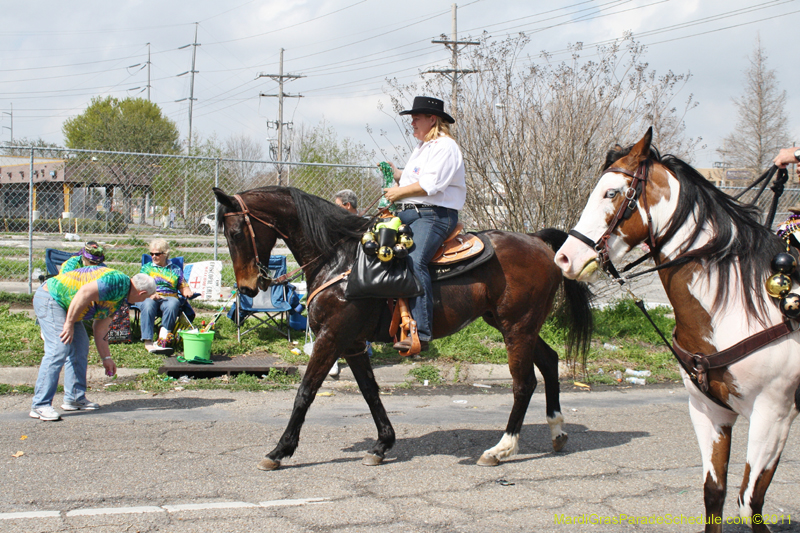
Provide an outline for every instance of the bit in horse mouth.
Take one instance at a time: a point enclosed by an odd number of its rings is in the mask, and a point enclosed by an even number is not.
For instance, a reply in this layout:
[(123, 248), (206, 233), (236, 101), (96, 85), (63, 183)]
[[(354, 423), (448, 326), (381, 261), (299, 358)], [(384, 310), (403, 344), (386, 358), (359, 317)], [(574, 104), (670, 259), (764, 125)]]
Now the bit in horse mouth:
[(576, 279), (583, 280), (592, 275), (596, 271), (599, 266), (599, 262), (597, 258), (593, 258), (588, 261), (583, 267)]

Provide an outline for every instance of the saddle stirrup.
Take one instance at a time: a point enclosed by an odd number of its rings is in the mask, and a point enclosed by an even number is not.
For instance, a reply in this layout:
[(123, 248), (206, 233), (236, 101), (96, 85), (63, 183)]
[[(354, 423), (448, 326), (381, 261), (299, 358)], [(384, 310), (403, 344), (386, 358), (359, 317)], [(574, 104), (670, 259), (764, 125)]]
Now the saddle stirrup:
[(400, 355), (404, 357), (412, 356), (420, 353), (421, 349), (421, 344), (418, 335), (416, 322), (413, 318), (408, 307), (407, 299), (399, 298), (394, 308), (392, 319), (389, 330), (390, 334), (397, 340), (399, 332), (399, 341), (402, 342), (410, 339), (410, 348), (406, 351), (399, 351)]

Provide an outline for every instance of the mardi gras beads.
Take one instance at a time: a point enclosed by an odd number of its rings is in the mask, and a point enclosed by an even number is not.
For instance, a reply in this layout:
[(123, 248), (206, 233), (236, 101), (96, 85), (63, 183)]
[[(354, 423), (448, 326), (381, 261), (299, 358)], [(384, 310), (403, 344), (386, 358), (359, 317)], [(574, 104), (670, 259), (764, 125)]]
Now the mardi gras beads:
[(786, 252), (777, 253), (770, 263), (771, 268), (775, 273), (768, 277), (765, 284), (767, 292), (771, 297), (779, 299), (779, 307), (784, 316), (791, 319), (800, 317), (800, 295), (790, 292), (793, 282), (791, 277), (797, 267), (797, 261), (792, 255)]

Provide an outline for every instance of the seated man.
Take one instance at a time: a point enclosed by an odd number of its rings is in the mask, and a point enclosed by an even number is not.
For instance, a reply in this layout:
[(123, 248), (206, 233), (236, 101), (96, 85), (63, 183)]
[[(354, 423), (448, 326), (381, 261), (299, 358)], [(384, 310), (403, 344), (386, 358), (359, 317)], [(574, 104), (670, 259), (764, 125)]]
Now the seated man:
[(154, 279), (157, 289), (155, 293), (139, 305), (141, 312), (140, 322), (141, 326), (141, 337), (147, 350), (152, 353), (167, 355), (172, 355), (172, 348), (160, 347), (154, 343), (154, 334), (155, 320), (158, 315), (162, 315), (162, 326), (168, 333), (172, 331), (180, 315), (181, 303), (179, 299), (179, 294), (188, 297), (192, 296), (192, 291), (184, 278), (181, 268), (169, 262), (169, 245), (165, 239), (154, 239), (149, 246), (149, 251), (153, 261), (143, 265), (140, 272), (149, 275)]

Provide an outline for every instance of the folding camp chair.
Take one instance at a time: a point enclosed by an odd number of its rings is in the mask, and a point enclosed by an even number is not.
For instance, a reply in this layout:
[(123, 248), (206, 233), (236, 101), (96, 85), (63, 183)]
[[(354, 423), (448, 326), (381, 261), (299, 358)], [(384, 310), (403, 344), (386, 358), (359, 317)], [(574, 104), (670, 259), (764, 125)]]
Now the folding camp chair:
[[(181, 314), (173, 332), (177, 335), (177, 331), (190, 327), (196, 315), (187, 298), (179, 294), (179, 299), (181, 303)], [(140, 319), (140, 310), (135, 303), (130, 306), (134, 313), (134, 325), (140, 327), (139, 321)], [(168, 260), (173, 264), (179, 267), (183, 272), (184, 266), (184, 257), (175, 257)], [(152, 257), (148, 254), (143, 254), (141, 260), (142, 265), (152, 262)], [(184, 322), (188, 322), (188, 327), (177, 328)], [(156, 331), (159, 329), (156, 326)]]
[(70, 252), (54, 249), (47, 248), (45, 251), (45, 261), (47, 273), (45, 279), (58, 275), (61, 265), (76, 254), (75, 252)]
[[(263, 325), (273, 329), (291, 341), (291, 327), (289, 326), (288, 315), (292, 308), (290, 302), (292, 287), (288, 284), (270, 286), (267, 291), (261, 291), (254, 297), (249, 297), (237, 292), (235, 302), (227, 316), (237, 325), (237, 338), (241, 343), (241, 336)], [(286, 257), (281, 255), (276, 256), (270, 256), (268, 267), (271, 278), (276, 278), (287, 273)], [(255, 324), (251, 327), (242, 332), (246, 320), (251, 317), (255, 320)]]

